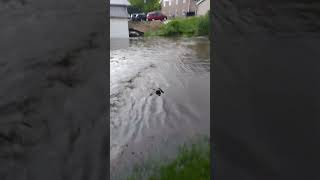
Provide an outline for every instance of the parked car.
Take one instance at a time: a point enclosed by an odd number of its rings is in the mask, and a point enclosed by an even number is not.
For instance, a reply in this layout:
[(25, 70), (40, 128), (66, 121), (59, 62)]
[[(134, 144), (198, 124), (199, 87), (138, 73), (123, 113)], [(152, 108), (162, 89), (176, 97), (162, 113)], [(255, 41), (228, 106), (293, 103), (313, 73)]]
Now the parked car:
[(147, 15), (147, 20), (150, 21), (155, 20), (159, 20), (164, 21), (162, 20), (167, 20), (167, 16), (158, 11), (153, 11), (155, 12), (149, 12)]
[(137, 14), (132, 14), (131, 13), (130, 20), (135, 21)]
[(145, 13), (138, 13), (134, 14), (131, 14), (131, 18), (129, 18), (133, 21), (146, 21), (146, 17)]
[(135, 20), (138, 21), (146, 21), (146, 17), (145, 13), (140, 13), (136, 15)]
[(195, 12), (187, 12), (186, 15), (187, 17), (191, 16), (195, 16)]

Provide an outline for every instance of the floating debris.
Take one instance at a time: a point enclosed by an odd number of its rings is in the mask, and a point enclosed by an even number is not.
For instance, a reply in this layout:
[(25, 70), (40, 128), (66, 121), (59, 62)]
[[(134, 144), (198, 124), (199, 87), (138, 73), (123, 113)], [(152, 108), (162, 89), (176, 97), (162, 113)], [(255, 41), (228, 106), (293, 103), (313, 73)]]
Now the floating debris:
[(155, 90), (151, 93), (150, 94), (151, 97), (154, 93), (158, 95), (159, 96), (161, 96), (162, 92), (163, 93), (165, 92), (160, 88), (156, 89), (152, 89)]

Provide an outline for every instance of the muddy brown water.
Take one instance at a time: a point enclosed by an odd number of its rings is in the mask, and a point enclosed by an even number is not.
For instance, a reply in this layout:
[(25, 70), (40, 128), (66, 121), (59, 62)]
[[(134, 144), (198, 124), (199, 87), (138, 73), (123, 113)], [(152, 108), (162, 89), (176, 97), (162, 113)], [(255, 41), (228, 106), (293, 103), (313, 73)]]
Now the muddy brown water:
[[(111, 179), (118, 179), (119, 172), (123, 172), (125, 168), (129, 168), (136, 164), (142, 163), (148, 159), (163, 159), (168, 158), (174, 154), (179, 146), (197, 136), (209, 136), (210, 128), (210, 53), (209, 49), (210, 43), (208, 39), (204, 37), (197, 38), (141, 38), (125, 40), (111, 40), (110, 63), (110, 137)], [(160, 96), (154, 94), (149, 96), (156, 88), (160, 88), (165, 92)]]

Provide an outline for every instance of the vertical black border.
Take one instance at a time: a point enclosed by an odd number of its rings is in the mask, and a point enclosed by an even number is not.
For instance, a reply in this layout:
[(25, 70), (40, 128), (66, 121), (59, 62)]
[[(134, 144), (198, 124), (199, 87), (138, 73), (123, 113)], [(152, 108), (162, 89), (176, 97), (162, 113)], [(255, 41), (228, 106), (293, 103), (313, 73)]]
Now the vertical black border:
[(214, 95), (213, 91), (214, 85), (213, 78), (214, 64), (213, 51), (214, 53), (213, 44), (214, 44), (213, 41), (213, 18), (214, 6), (213, 1), (210, 0), (210, 24), (209, 36), (210, 40), (210, 141), (211, 149), (210, 147), (211, 159), (211, 180), (214, 180), (215, 178), (216, 165), (215, 160), (215, 150), (213, 134), (213, 124), (214, 118), (213, 120), (214, 106), (213, 101)]
[[(1, 62), (0, 70), (2, 77), (0, 84), (2, 90), (0, 108), (1, 131), (0, 160), (0, 175), (1, 179), (45, 179), (49, 180), (66, 179), (109, 180), (110, 144), (109, 101), (110, 58), (109, 49), (109, 0), (105, 1), (83, 1), (77, 2), (73, 1), (43, 2), (38, 1), (14, 2), (9, 1), (0, 3), (3, 7), (1, 11), (4, 20), (0, 29), (2, 39), (0, 56)], [(10, 116), (18, 114), (18, 121), (11, 121)], [(11, 73), (5, 73), (7, 68)], [(11, 133), (3, 135), (7, 131)]]
[(107, 118), (106, 116), (107, 122), (108, 137), (107, 140), (107, 160), (108, 164), (107, 169), (107, 179), (110, 179), (110, 0), (106, 0), (106, 26), (105, 41), (107, 45), (106, 46), (106, 69), (107, 83), (106, 81), (107, 87), (107, 98), (106, 96), (107, 102), (106, 100), (107, 106)]

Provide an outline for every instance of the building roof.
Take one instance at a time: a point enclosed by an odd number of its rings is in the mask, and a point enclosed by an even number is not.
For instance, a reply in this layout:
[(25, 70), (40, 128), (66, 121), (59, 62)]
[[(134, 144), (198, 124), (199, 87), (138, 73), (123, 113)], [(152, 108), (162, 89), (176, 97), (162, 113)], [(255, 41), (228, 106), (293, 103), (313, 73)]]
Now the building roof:
[(119, 5), (128, 6), (131, 4), (126, 0), (110, 0), (110, 5)]

